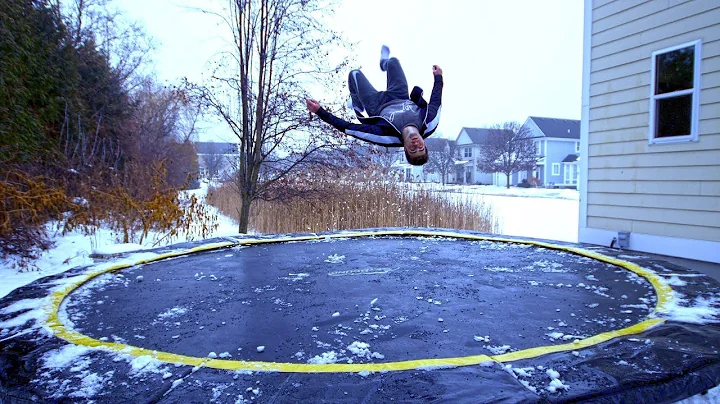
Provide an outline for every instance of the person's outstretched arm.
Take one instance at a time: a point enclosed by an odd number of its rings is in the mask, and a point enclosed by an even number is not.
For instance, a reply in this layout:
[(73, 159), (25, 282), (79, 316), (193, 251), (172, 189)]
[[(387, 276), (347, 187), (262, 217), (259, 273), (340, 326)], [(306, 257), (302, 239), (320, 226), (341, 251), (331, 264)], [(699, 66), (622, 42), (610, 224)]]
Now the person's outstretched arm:
[(426, 122), (427, 128), (424, 134), (424, 137), (428, 137), (434, 132), (438, 125), (441, 109), (443, 82), (443, 71), (439, 66), (435, 65), (433, 67), (434, 83), (430, 98), (428, 105), (428, 109), (426, 117)]
[(399, 137), (390, 136), (383, 134), (382, 128), (377, 125), (357, 124), (351, 123), (335, 116), (321, 107), (319, 103), (315, 100), (310, 99), (306, 99), (306, 104), (309, 111), (317, 115), (321, 119), (344, 133), (364, 141), (383, 146), (402, 146), (402, 142)]

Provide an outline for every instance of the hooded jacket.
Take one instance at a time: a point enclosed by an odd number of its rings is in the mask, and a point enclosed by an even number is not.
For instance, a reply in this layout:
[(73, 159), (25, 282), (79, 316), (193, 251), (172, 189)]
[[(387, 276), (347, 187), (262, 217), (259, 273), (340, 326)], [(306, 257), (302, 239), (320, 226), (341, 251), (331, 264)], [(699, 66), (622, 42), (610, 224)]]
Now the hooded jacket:
[[(387, 147), (399, 147), (403, 146), (401, 135), (402, 128), (397, 128), (390, 122), (381, 116), (359, 117), (360, 124), (351, 123), (335, 116), (321, 107), (316, 113), (320, 118), (342, 132), (361, 140)], [(424, 116), (423, 124), (419, 131), (422, 137), (426, 138), (434, 133), (439, 122), (443, 83), (442, 75), (435, 75), (433, 88), (431, 94), (429, 103), (425, 103), (421, 96), (417, 102), (413, 100), (420, 109), (420, 114)]]

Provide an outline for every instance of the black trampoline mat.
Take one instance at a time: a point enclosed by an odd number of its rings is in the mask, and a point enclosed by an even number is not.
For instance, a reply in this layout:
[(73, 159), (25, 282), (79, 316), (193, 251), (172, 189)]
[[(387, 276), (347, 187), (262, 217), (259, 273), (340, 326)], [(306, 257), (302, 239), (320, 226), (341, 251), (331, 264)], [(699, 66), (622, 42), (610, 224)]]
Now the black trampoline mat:
[[(661, 307), (672, 299), (694, 297), (713, 304), (720, 296), (718, 282), (702, 274), (643, 256), (604, 248), (509, 238), (497, 239), (481, 233), (452, 231), (374, 229), (366, 232), (213, 240), (158, 249), (150, 262), (79, 268), (29, 284), (0, 301), (2, 307), (27, 299), (52, 296), (54, 310), (44, 327), (23, 326), (1, 332), (12, 338), (0, 338), (0, 397), (10, 402), (25, 400), (123, 402), (527, 402), (599, 401), (608, 402), (668, 402), (697, 394), (720, 383), (720, 328), (717, 322), (693, 323), (663, 318)], [(47, 367), (47, 360), (78, 351), (77, 358), (63, 367)], [(88, 390), (88, 380), (102, 382), (101, 388)], [(64, 291), (53, 291), (58, 282), (70, 283)], [(12, 316), (0, 314), (0, 323)]]

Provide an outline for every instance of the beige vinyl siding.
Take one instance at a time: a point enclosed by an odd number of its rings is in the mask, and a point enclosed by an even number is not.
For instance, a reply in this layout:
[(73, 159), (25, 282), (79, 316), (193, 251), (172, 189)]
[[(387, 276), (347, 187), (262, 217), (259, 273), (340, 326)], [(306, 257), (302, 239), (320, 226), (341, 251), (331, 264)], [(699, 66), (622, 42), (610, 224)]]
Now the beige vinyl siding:
[[(614, 66), (610, 68), (601, 70), (595, 69), (591, 75), (591, 95), (596, 95), (598, 91), (597, 87), (609, 82), (610, 85), (617, 86), (621, 85), (621, 79), (630, 82), (633, 80), (639, 81), (635, 86), (645, 85), (649, 85), (650, 81), (649, 74), (645, 76), (640, 73), (649, 73), (650, 69), (649, 60), (651, 52), (647, 56), (621, 66)], [(703, 50), (703, 55), (720, 55), (720, 40), (716, 40), (712, 41), (704, 37)], [(718, 70), (705, 70), (704, 74)], [(657, 50), (664, 48), (668, 46), (658, 46)], [(687, 42), (678, 40), (675, 44)], [(606, 90), (602, 88), (602, 93)], [(609, 91), (614, 91), (610, 88)]]
[[(615, 181), (611, 180), (603, 181), (598, 180), (588, 184), (588, 191), (591, 193), (617, 196), (621, 194), (643, 194), (655, 196), (675, 195), (692, 196), (696, 195), (707, 196), (720, 197), (720, 181), (669, 181), (665, 180), (657, 181)], [(594, 195), (589, 195), (589, 197), (594, 197)], [(597, 201), (594, 203), (601, 203)]]
[(688, 238), (687, 234), (690, 233), (694, 235), (693, 239), (715, 241), (720, 239), (720, 229), (715, 227), (699, 226), (695, 226), (684, 224), (681, 225), (669, 223), (647, 222), (640, 220), (632, 220), (605, 218), (588, 217), (587, 225), (591, 228), (604, 228), (607, 226), (615, 231), (634, 232), (644, 234), (661, 234), (667, 237)]
[[(696, 0), (690, 1), (594, 0), (590, 76), (589, 135), (587, 201), (587, 227), (594, 228), (720, 242), (720, 0)], [(648, 140), (652, 52), (692, 41), (702, 38), (702, 46), (699, 136), (697, 142), (650, 145)]]

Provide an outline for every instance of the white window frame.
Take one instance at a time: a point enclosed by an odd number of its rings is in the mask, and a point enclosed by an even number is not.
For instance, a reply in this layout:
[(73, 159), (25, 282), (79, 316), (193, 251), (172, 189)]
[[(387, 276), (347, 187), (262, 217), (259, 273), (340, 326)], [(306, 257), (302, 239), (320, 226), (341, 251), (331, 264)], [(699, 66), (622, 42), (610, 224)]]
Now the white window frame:
[(580, 143), (581, 142), (577, 141), (575, 143), (575, 153), (579, 153), (580, 151)]
[(576, 163), (568, 163), (564, 164), (563, 175), (563, 184), (568, 185), (577, 185), (579, 177), (579, 165)]
[(464, 158), (468, 158), (472, 157), (472, 148), (470, 147), (465, 147), (463, 151), (464, 155), (463, 153)]
[(552, 175), (555, 176), (559, 176), (560, 174), (560, 163), (552, 163)]
[[(702, 57), (701, 52), (703, 40), (699, 39), (694, 41), (652, 52), (651, 63), (650, 107), (649, 114), (649, 144), (663, 144), (674, 143), (693, 142), (698, 140), (698, 135), (700, 104), (701, 72), (701, 67)], [(655, 95), (657, 79), (656, 74), (656, 64), (657, 56), (666, 53), (693, 46), (694, 50), (693, 88), (659, 95)], [(692, 93), (691, 130), (690, 134), (683, 136), (675, 136), (659, 138), (655, 137), (656, 127), (656, 101), (658, 100), (687, 95)]]

